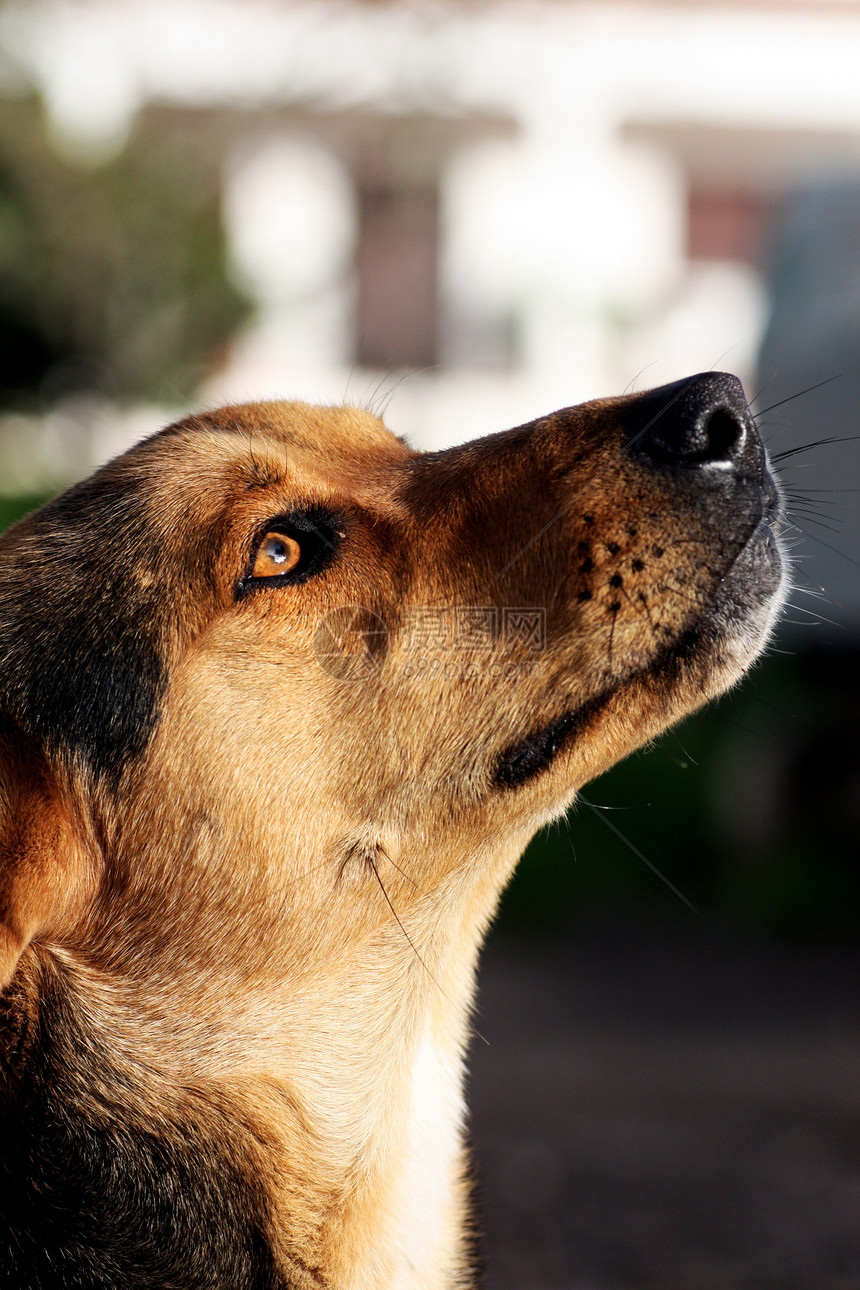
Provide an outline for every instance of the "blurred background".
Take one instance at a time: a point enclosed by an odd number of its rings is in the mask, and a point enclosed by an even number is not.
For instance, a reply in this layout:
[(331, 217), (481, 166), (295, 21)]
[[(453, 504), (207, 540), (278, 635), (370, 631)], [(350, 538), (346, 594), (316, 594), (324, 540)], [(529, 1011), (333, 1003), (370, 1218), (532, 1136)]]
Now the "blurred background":
[(473, 1068), (474, 1125), (487, 1217), (488, 1285), (520, 1289), (860, 1287), (860, 1007), (858, 1003), (860, 628), (860, 0), (472, 0), (393, 4), (328, 0), (0, 0), (0, 527), (189, 408), (265, 396), (368, 405), (419, 448), (443, 447), (587, 398), (647, 388), (705, 369), (732, 370), (742, 377), (791, 501), (797, 585), (775, 646), (738, 691), (592, 785), (570, 820), (535, 840), (506, 896), (485, 964)]

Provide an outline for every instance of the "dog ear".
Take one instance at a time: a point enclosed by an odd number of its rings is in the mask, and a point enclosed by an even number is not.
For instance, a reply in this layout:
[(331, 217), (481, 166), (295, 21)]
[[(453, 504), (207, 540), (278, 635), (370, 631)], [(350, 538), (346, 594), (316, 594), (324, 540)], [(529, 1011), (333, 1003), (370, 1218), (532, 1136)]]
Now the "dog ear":
[(14, 725), (0, 717), (0, 990), (4, 989), (14, 974), (21, 955), (36, 935), (53, 933), (66, 922), (81, 889), (80, 849), (75, 846), (69, 813), (49, 766), (37, 746)]

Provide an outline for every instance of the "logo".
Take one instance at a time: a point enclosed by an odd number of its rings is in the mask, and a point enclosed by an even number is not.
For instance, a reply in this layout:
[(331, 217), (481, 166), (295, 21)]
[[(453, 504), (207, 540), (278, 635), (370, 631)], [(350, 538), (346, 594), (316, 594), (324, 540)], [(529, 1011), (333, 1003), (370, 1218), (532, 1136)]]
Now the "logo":
[(371, 610), (359, 605), (350, 605), (333, 609), (323, 615), (315, 632), (313, 648), (318, 663), (328, 674), (342, 681), (361, 681), (369, 679), (378, 674), (388, 654), (389, 634), (385, 622)]

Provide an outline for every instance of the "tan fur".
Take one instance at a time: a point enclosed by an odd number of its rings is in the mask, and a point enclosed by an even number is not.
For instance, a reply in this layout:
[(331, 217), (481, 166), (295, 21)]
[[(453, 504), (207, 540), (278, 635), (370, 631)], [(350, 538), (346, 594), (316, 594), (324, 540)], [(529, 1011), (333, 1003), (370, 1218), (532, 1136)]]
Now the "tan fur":
[(95, 881), (94, 864), (77, 842), (71, 826), (70, 811), (61, 789), (51, 779), (41, 754), (17, 734), (14, 740), (0, 729), (0, 990), (10, 983), (22, 951), (38, 933), (61, 937), (80, 915), (91, 896)]
[[(171, 615), (161, 638), (169, 679), (152, 736), (113, 786), (91, 777), (79, 761), (8, 733), (0, 744), (0, 824), (3, 913), (0, 969), (26, 986), (51, 962), (139, 1092), (129, 1116), (190, 1114), (216, 1131), (224, 1122), (266, 1197), (269, 1240), (285, 1285), (349, 1290), (442, 1289), (468, 1285), (461, 1080), (478, 951), (502, 890), (533, 831), (565, 809), (587, 780), (736, 680), (763, 644), (775, 610), (771, 594), (673, 669), (651, 671), (710, 609), (730, 571), (746, 558), (743, 538), (718, 551), (714, 521), (624, 448), (620, 417), (630, 400), (600, 402), (428, 459), (415, 454), (366, 412), (259, 403), (193, 419), (107, 467), (107, 481), (145, 480), (147, 530), (157, 535)], [(341, 556), (317, 578), (235, 599), (256, 532), (274, 515), (316, 504), (348, 518)], [(504, 640), (472, 653), (438, 647), (439, 669), (416, 668), (406, 621), (415, 611), (484, 606), (546, 610), (546, 646), (540, 653)], [(354, 680), (319, 665), (319, 623), (341, 606), (362, 606), (386, 623), (385, 655)], [(490, 769), (504, 749), (566, 710), (586, 708), (582, 729), (543, 773), (511, 791), (490, 786)], [(0, 544), (0, 569), (36, 539), (28, 520)], [(132, 551), (129, 576), (144, 597), (158, 574)]]

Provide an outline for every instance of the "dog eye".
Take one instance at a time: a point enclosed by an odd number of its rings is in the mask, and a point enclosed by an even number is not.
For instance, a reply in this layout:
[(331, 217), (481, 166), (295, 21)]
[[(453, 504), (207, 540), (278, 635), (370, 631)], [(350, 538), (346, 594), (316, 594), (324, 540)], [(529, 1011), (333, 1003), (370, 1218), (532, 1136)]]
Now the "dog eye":
[(295, 537), (279, 532), (269, 532), (263, 540), (258, 549), (251, 573), (252, 578), (265, 578), (284, 575), (296, 569), (302, 559), (302, 547)]
[(236, 598), (240, 599), (258, 589), (300, 584), (324, 570), (336, 558), (344, 533), (344, 520), (325, 509), (316, 507), (305, 511), (297, 511), (273, 517), (260, 528), (252, 549), (246, 572), (236, 585)]

